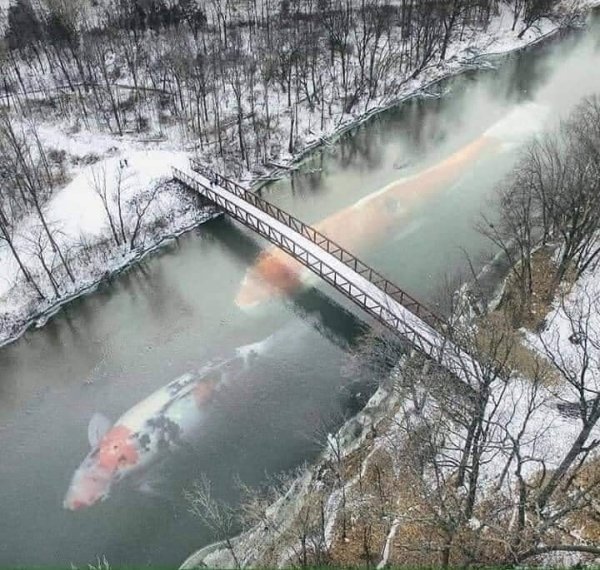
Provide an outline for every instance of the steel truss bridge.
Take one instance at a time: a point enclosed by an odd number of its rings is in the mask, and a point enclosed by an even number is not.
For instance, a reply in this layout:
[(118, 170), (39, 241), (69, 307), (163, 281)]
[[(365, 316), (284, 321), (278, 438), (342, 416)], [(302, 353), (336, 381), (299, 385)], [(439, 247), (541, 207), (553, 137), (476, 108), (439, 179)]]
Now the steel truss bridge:
[(410, 295), (395, 285), (350, 252), (314, 228), (231, 180), (202, 166), (192, 159), (190, 171), (173, 168), (174, 177), (178, 182), (207, 199), (233, 218), (274, 244), (328, 283), (388, 329), (468, 384), (481, 374), (481, 368), (477, 361), (464, 350), (447, 338), (447, 323)]

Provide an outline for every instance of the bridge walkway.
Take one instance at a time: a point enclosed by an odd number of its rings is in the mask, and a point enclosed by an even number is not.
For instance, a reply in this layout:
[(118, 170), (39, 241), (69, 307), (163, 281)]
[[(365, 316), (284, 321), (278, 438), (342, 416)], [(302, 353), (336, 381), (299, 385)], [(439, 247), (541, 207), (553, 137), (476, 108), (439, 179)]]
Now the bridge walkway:
[(174, 176), (181, 183), (208, 199), (232, 217), (273, 243), (320, 277), (352, 301), (372, 317), (468, 384), (481, 373), (479, 363), (465, 351), (447, 339), (444, 333), (445, 323), (412, 297), (394, 285), (349, 252), (313, 228), (241, 186), (216, 173), (204, 170), (199, 164), (193, 164), (194, 168), (187, 172), (173, 168)]

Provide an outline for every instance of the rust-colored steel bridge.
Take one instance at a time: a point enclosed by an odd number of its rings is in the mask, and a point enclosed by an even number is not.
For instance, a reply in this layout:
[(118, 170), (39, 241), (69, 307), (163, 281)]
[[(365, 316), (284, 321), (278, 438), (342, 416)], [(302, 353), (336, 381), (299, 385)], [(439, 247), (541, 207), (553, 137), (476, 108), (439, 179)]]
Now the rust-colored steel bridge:
[(228, 178), (205, 168), (196, 161), (191, 160), (191, 169), (187, 172), (174, 168), (173, 173), (176, 180), (207, 199), (235, 219), (284, 251), (321, 278), (379, 322), (423, 353), (469, 384), (480, 374), (480, 366), (468, 353), (447, 338), (448, 324), (424, 305), (395, 285), (344, 248), (314, 228)]

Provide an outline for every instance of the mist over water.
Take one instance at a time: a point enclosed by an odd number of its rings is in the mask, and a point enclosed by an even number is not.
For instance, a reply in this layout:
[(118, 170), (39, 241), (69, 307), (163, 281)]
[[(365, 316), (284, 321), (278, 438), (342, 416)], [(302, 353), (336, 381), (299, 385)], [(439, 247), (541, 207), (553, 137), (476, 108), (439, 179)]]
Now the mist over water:
[[(176, 564), (212, 538), (188, 512), (181, 492), (203, 471), (213, 480), (217, 496), (236, 503), (235, 474), (248, 484), (260, 484), (270, 474), (296, 466), (318, 453), (318, 437), (339, 425), (347, 413), (356, 408), (372, 388), (363, 378), (349, 379), (345, 371), (349, 353), (363, 326), (346, 300), (318, 281), (290, 296), (276, 297), (249, 312), (240, 310), (234, 301), (245, 275), (267, 244), (230, 220), (218, 219), (198, 229), (93, 294), (74, 302), (41, 329), (27, 333), (20, 341), (0, 350), (0, 450), (0, 566), (88, 564), (104, 554), (112, 564)], [(565, 116), (583, 97), (600, 91), (599, 25), (585, 33), (575, 33), (541, 47), (494, 62), (498, 69), (469, 72), (439, 85), (440, 98), (414, 99), (376, 118), (310, 158), (292, 176), (263, 189), (264, 196), (309, 223), (318, 222), (385, 187), (413, 179), (483, 136), (494, 139), (452, 182), (426, 193), (399, 190), (390, 206), (405, 212), (394, 226), (352, 249), (370, 264), (425, 302), (431, 300), (445, 273), (466, 268), (463, 249), (476, 260), (490, 250), (472, 226), (480, 211), (486, 208), (496, 183), (509, 171), (525, 138)], [(140, 493), (133, 481), (116, 487), (107, 501), (75, 513), (61, 509), (71, 475), (88, 452), (87, 423), (96, 411), (115, 420), (140, 401), (175, 378), (273, 334), (266, 350), (252, 362), (245, 377), (222, 390), (206, 416), (201, 437), (194, 445), (166, 458), (145, 478), (152, 493)]]

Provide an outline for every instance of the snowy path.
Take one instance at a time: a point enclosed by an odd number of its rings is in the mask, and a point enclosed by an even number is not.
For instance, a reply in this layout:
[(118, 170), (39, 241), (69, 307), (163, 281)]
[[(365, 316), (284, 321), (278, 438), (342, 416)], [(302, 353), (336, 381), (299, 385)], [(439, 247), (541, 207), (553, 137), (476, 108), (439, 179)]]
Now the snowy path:
[(175, 178), (213, 202), (239, 221), (288, 253), (334, 287), (376, 319), (397, 334), (406, 339), (418, 350), (426, 354), (468, 384), (481, 373), (479, 365), (473, 358), (381, 289), (336, 257), (306, 237), (231, 191), (210, 182), (204, 177), (191, 170), (184, 171), (174, 168)]

